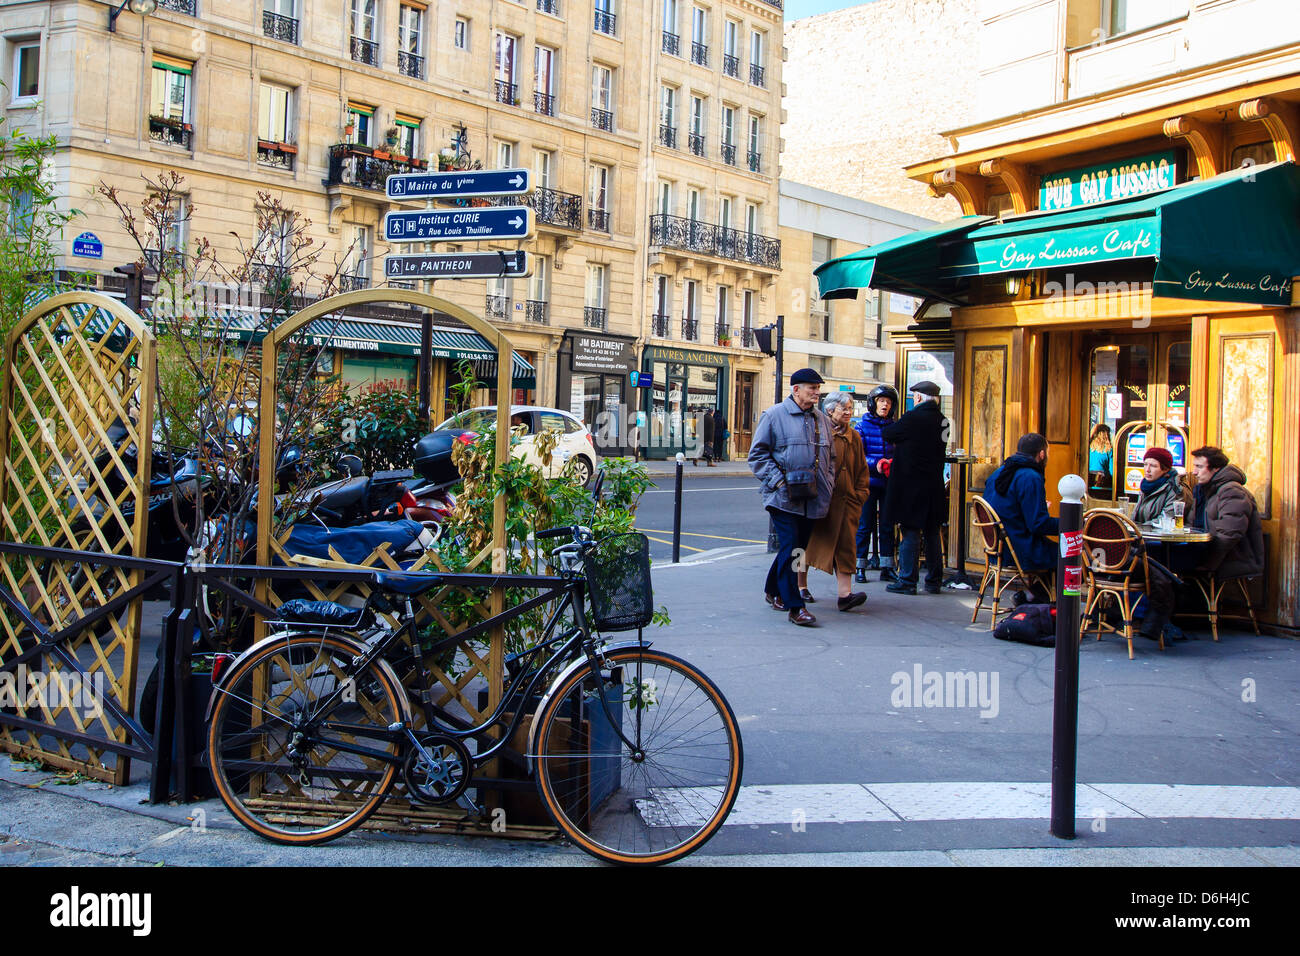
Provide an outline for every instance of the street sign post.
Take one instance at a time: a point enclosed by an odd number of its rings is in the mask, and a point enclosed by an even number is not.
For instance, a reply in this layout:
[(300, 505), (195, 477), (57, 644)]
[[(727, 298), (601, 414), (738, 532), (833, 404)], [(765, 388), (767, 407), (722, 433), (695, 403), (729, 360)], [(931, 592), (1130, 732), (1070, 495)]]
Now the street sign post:
[(386, 182), (387, 198), (410, 200), (493, 196), (522, 194), (531, 190), (531, 175), (528, 169), (507, 169), (503, 170), (473, 170), (433, 173), (398, 174), (389, 176)]
[(462, 209), (388, 212), (384, 218), (384, 234), (387, 242), (400, 242), (518, 240), (530, 238), (534, 231), (534, 214), (531, 208), (523, 206), (508, 206)]
[(459, 278), (527, 277), (531, 272), (531, 262), (528, 252), (526, 251), (423, 254), (398, 254), (385, 256), (385, 276), (390, 279), (412, 279), (429, 280)]

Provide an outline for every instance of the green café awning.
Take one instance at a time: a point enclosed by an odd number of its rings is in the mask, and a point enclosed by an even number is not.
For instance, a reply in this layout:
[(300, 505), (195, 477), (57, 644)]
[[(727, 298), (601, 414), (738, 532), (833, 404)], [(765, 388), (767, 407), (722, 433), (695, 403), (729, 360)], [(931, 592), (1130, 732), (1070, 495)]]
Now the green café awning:
[(879, 288), (923, 298), (934, 296), (947, 299), (951, 293), (949, 287), (939, 288), (937, 276), (945, 247), (962, 239), (974, 228), (990, 220), (988, 216), (968, 216), (895, 238), (826, 262), (813, 271), (817, 280), (819, 297), (823, 299), (855, 298), (860, 288)]
[(1155, 260), (1153, 295), (1168, 297), (1290, 306), (1292, 276), (1300, 274), (1300, 169), (1292, 162), (1244, 168), (1134, 199), (1116, 201), (1063, 212), (1033, 213), (980, 226), (944, 250), (944, 260), (932, 281), (944, 287), (961, 278), (1130, 260)]

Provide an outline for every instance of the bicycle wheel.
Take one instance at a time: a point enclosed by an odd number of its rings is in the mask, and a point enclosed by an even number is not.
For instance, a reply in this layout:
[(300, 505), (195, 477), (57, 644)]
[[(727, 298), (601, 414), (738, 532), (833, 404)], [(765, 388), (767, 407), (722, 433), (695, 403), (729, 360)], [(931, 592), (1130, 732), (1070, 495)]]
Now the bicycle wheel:
[(743, 763), (742, 744), (733, 712), (714, 684), (692, 665), (670, 654), (646, 648), (626, 648), (609, 652), (599, 672), (586, 663), (562, 681), (538, 717), (535, 751), (538, 786), (545, 804), (564, 833), (585, 851), (603, 860), (629, 864), (662, 864), (688, 855), (708, 840), (723, 823), (739, 791)]
[(401, 744), (382, 735), (391, 724), (405, 719), (398, 690), (387, 669), (373, 664), (349, 682), (344, 668), (366, 648), (342, 637), (325, 634), (299, 634), (280, 639), (235, 665), (235, 670), (216, 689), (208, 739), (208, 759), (215, 786), (223, 802), (243, 825), (269, 840), (289, 844), (314, 844), (337, 838), (362, 823), (380, 805), (400, 765)]

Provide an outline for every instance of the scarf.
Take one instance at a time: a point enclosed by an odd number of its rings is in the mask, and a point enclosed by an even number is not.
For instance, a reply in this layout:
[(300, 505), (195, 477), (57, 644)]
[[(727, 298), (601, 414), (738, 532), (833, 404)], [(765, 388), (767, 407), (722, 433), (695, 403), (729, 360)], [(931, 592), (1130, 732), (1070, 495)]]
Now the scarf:
[(998, 495), (1005, 497), (1009, 491), (1012, 480), (1018, 471), (1025, 468), (1029, 468), (1039, 472), (1043, 472), (1043, 467), (1027, 456), (1017, 453), (1008, 457), (998, 472), (994, 487)]
[(1174, 473), (1171, 471), (1151, 481), (1145, 479), (1141, 480), (1140, 485), (1141, 494), (1145, 497), (1153, 494), (1170, 481), (1171, 477)]

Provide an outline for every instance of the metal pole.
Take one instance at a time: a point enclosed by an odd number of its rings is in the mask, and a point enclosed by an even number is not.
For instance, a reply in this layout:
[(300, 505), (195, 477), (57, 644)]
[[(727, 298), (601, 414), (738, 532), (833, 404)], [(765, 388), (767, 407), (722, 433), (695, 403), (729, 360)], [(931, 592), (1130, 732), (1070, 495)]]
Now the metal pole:
[(680, 563), (680, 558), (681, 517), (683, 492), (684, 454), (679, 451), (676, 455), (673, 542), (673, 552), (672, 563)]
[(1083, 497), (1088, 485), (1078, 475), (1066, 474), (1057, 485), (1061, 496), (1060, 517), (1060, 555), (1058, 559), (1057, 582), (1051, 812), (1050, 832), (1059, 839), (1075, 838), (1075, 803), (1077, 751), (1079, 669), (1078, 646), (1081, 536), (1079, 532)]
[(433, 316), (431, 311), (425, 310), (421, 316), (421, 351), (418, 368), (419, 394), (418, 416), (422, 429), (426, 429), (433, 424), (429, 421), (431, 396), (432, 358), (432, 330)]
[[(776, 361), (775, 380), (775, 404), (780, 404), (783, 400), (783, 388), (784, 380), (783, 367), (784, 315), (777, 315), (775, 355)], [(769, 527), (767, 547), (767, 553), (774, 553), (779, 550), (779, 542), (774, 523), (769, 516)]]

